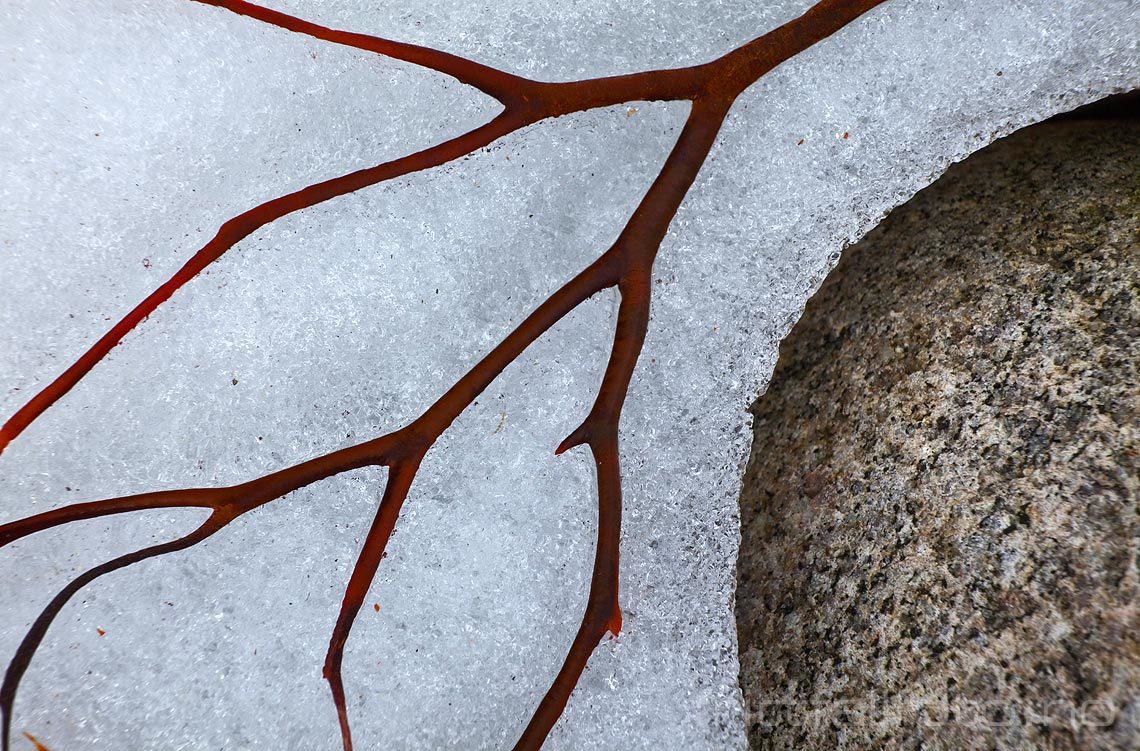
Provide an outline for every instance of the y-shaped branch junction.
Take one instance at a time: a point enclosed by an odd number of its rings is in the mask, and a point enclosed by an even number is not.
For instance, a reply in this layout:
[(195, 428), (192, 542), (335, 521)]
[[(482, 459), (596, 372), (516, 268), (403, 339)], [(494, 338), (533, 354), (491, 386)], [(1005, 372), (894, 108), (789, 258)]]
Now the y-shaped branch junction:
[(78, 520), (147, 509), (197, 507), (211, 511), (207, 520), (187, 536), (113, 559), (78, 576), (49, 603), (21, 642), (0, 686), (1, 748), (9, 751), (13, 708), (18, 686), (53, 619), (79, 589), (103, 575), (147, 559), (188, 548), (212, 536), (241, 515), (307, 485), (359, 467), (382, 466), (389, 468), (379, 507), (348, 583), (323, 667), (338, 713), (344, 750), (351, 751), (352, 741), (341, 675), (343, 649), (423, 458), (444, 431), (514, 359), (562, 318), (599, 291), (616, 286), (620, 302), (612, 351), (595, 402), (582, 423), (557, 447), (557, 454), (578, 446), (588, 447), (596, 464), (600, 513), (595, 561), (585, 615), (563, 665), (514, 748), (538, 750), (560, 716), (595, 646), (607, 634), (621, 631), (618, 586), (621, 492), (618, 422), (649, 323), (652, 265), (670, 222), (705, 161), (732, 104), (743, 91), (771, 69), (843, 27), (885, 0), (823, 0), (799, 17), (710, 62), (696, 66), (561, 83), (542, 82), (520, 77), (438, 50), (324, 27), (240, 0), (196, 0), (280, 28), (412, 63), (446, 74), (495, 98), (504, 108), (495, 118), (471, 131), (422, 151), (322, 182), (265, 202), (231, 219), (169, 279), (135, 307), (66, 370), (15, 413), (0, 429), (0, 451), (77, 383), (134, 328), (191, 279), (245, 237), (276, 219), (353, 191), (460, 158), (526, 126), (566, 114), (633, 101), (690, 101), (691, 109), (686, 123), (663, 167), (613, 245), (548, 298), (419, 417), (398, 430), (231, 487), (161, 491), (68, 506), (0, 526), (0, 547), (33, 533)]

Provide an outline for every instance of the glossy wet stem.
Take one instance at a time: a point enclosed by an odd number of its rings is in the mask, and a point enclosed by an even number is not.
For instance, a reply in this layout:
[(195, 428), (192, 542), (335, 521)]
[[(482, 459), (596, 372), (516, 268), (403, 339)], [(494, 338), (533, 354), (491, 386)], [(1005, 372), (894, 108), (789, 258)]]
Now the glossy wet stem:
[(231, 219), (170, 278), (135, 307), (54, 380), (26, 403), (0, 429), (0, 452), (76, 384), (131, 331), (189, 281), (251, 233), (277, 219), (344, 194), (460, 158), (526, 126), (549, 118), (632, 101), (690, 101), (692, 110), (665, 164), (613, 245), (550, 296), (418, 418), (398, 430), (232, 487), (161, 491), (68, 506), (0, 526), (0, 547), (33, 533), (78, 520), (148, 509), (198, 507), (211, 511), (207, 520), (187, 536), (125, 555), (87, 571), (60, 591), (33, 623), (7, 669), (0, 690), (3, 751), (9, 751), (16, 691), (52, 621), (76, 592), (99, 577), (153, 557), (184, 550), (212, 536), (242, 514), (310, 484), (360, 467), (383, 466), (389, 469), (379, 507), (349, 579), (323, 667), (339, 717), (343, 748), (351, 751), (352, 739), (341, 672), (343, 650), (424, 456), (448, 427), (511, 362), (561, 319), (599, 291), (616, 287), (620, 302), (610, 357), (592, 409), (555, 451), (587, 446), (596, 466), (599, 507), (598, 538), (586, 611), (563, 665), (514, 747), (537, 750), (558, 720), (596, 644), (622, 627), (618, 596), (621, 489), (619, 426), (622, 409), (649, 324), (652, 264), (671, 221), (714, 144), (722, 124), (736, 98), (768, 71), (838, 30), (885, 0), (823, 0), (799, 17), (710, 62), (696, 66), (561, 83), (542, 82), (520, 77), (446, 52), (361, 34), (331, 29), (239, 0), (192, 0), (300, 34), (398, 59), (446, 74), (498, 100), (504, 109), (492, 120), (464, 134), (418, 152), (322, 182), (260, 204)]

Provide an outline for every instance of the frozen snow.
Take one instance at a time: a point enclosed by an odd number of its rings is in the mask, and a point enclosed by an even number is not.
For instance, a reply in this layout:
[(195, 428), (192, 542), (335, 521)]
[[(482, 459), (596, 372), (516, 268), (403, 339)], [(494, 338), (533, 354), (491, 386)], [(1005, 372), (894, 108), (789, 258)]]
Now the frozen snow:
[[(740, 98), (664, 245), (655, 270), (653, 318), (621, 432), (626, 497), (621, 582), (625, 632), (598, 648), (547, 748), (562, 749), (716, 749), (744, 747), (732, 603), (738, 532), (736, 499), (750, 434), (746, 408), (767, 382), (781, 339), (843, 248), (955, 161), (1009, 131), (1112, 92), (1140, 86), (1140, 5), (1134, 0), (892, 1), (770, 74)], [(249, 237), (155, 314), (0, 456), (0, 519), (6, 521), (67, 503), (155, 489), (233, 483), (395, 429), (417, 415), (541, 300), (608, 246), (656, 173), (687, 112), (683, 104), (633, 103), (536, 124), (462, 161), (349, 195), (280, 220)], [(446, 139), (490, 118), (497, 104), (445, 77), (180, 0), (10, 0), (0, 6), (0, 416), (7, 417), (186, 259), (227, 218), (273, 196)], [(345, 680), (358, 748), (509, 748), (558, 668), (584, 607), (596, 519), (591, 462), (581, 450), (556, 458), (552, 449), (584, 416), (600, 378), (612, 332), (615, 296), (593, 299), (528, 350), (445, 435), (424, 464), (345, 654)], [(19, 691), (14, 732), (31, 732), (53, 749), (335, 749), (340, 741), (321, 664), (348, 573), (373, 513), (384, 473), (365, 469), (312, 486), (250, 514), (201, 547), (117, 573), (88, 588), (61, 613)], [(564, 80), (706, 61), (807, 9), (806, 0), (505, 1), (478, 5), (467, 0), (279, 0), (269, 5), (321, 23), (447, 49), (530, 77)], [(202, 513), (182, 511), (87, 522), (27, 539), (0, 551), (0, 658), (5, 664), (34, 617), (66, 580), (99, 561), (189, 529)]]

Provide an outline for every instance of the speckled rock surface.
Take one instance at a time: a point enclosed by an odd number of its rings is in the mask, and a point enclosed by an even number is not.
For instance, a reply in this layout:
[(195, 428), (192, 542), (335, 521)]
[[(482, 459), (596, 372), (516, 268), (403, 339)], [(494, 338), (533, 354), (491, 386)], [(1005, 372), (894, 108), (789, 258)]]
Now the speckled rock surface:
[(1140, 411), (1140, 122), (1049, 123), (1015, 134), (955, 167), (847, 253), (784, 345), (772, 384), (756, 406), (755, 446), (742, 497), (743, 532), (737, 610), (750, 741), (755, 749), (1140, 749), (1139, 415)]

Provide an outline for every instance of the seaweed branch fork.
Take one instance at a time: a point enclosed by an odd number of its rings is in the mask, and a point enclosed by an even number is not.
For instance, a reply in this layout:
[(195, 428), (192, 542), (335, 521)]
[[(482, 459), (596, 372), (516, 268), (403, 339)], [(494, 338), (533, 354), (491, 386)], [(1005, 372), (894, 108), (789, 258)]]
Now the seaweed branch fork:
[(652, 265), (670, 223), (711, 150), (736, 97), (767, 72), (866, 13), (885, 0), (822, 0), (797, 18), (709, 62), (700, 65), (560, 83), (543, 82), (521, 77), (447, 52), (358, 33), (335, 30), (241, 0), (190, 0), (324, 41), (364, 50), (438, 71), (495, 98), (503, 108), (493, 119), (459, 136), (414, 153), (324, 181), (267, 201), (228, 220), (178, 271), (129, 312), (61, 374), (13, 414), (0, 429), (0, 452), (86, 375), (124, 337), (189, 281), (252, 232), (282, 217), (356, 190), (458, 159), (524, 127), (567, 114), (634, 101), (689, 101), (691, 106), (686, 123), (658, 175), (613, 244), (542, 303), (415, 420), (394, 431), (233, 486), (159, 491), (67, 506), (0, 525), (0, 548), (31, 534), (78, 520), (148, 509), (195, 507), (211, 512), (205, 522), (185, 536), (113, 559), (82, 574), (60, 591), (35, 620), (7, 668), (0, 689), (0, 750), (9, 751), (17, 688), (55, 617), (77, 591), (101, 576), (150, 558), (184, 550), (214, 535), (239, 516), (312, 483), (361, 467), (382, 466), (388, 469), (380, 504), (348, 581), (323, 668), (338, 713), (343, 749), (353, 749), (341, 669), (345, 645), (422, 461), (435, 442), (492, 381), (532, 343), (574, 309), (602, 290), (617, 288), (620, 298), (612, 349), (595, 401), (583, 420), (555, 450), (559, 454), (576, 447), (587, 447), (596, 466), (599, 519), (595, 559), (585, 614), (559, 673), (536, 707), (514, 749), (539, 749), (562, 713), (594, 648), (607, 634), (622, 630), (618, 597), (621, 488), (619, 425), (624, 403), (649, 325)]

